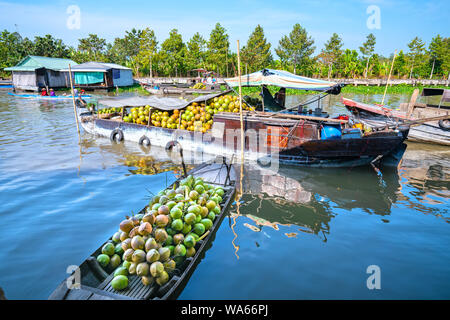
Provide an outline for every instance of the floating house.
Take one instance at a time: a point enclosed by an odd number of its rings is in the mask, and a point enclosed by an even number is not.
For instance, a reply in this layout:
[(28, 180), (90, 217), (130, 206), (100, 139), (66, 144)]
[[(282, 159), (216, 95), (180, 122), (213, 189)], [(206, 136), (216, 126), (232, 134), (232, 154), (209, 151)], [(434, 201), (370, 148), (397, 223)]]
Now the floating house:
[(43, 87), (53, 88), (70, 87), (70, 80), (68, 71), (61, 70), (68, 68), (70, 63), (71, 67), (77, 65), (77, 63), (69, 59), (55, 58), (29, 55), (13, 67), (6, 68), (3, 70), (12, 72), (12, 83), (15, 88), (23, 90), (39, 91)]
[[(74, 86), (86, 89), (107, 89), (116, 87), (131, 86), (134, 82), (131, 69), (117, 64), (98, 62), (88, 62), (71, 67), (71, 69), (74, 74)], [(68, 71), (68, 69), (64, 69), (63, 71)]]

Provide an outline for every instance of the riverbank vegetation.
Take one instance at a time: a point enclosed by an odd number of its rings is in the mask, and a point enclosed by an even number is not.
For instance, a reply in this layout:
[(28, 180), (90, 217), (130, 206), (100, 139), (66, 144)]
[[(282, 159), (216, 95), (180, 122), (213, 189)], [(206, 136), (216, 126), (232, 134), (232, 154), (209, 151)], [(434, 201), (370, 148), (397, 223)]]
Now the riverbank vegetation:
[[(218, 22), (206, 40), (198, 31), (186, 43), (177, 29), (171, 30), (167, 39), (161, 42), (156, 37), (154, 31), (148, 28), (142, 30), (134, 29), (125, 32), (124, 37), (117, 37), (111, 44), (94, 33), (78, 41), (78, 46), (67, 46), (62, 39), (57, 39), (50, 35), (37, 36), (32, 40), (17, 33), (5, 30), (0, 33), (0, 69), (15, 65), (28, 55), (69, 58), (79, 63), (90, 61), (111, 62), (131, 67), (135, 76), (196, 76), (197, 72), (189, 73), (191, 69), (202, 68), (216, 72), (222, 76), (233, 76), (237, 74), (237, 53), (230, 50), (229, 36), (226, 29)], [(376, 53), (376, 37), (370, 33), (358, 49), (345, 48), (342, 38), (335, 32), (320, 50), (316, 51), (315, 41), (300, 24), (295, 24), (291, 32), (280, 39), (276, 47), (267, 41), (262, 27), (258, 24), (241, 50), (241, 67), (243, 73), (253, 72), (265, 67), (285, 70), (301, 75), (318, 78), (386, 78), (389, 73), (393, 53), (388, 58)], [(429, 78), (440, 79), (449, 77), (450, 67), (450, 39), (436, 34), (428, 43), (415, 36), (407, 45), (408, 49), (397, 53), (393, 70), (393, 78)], [(4, 72), (0, 71), (0, 75), (8, 75)]]

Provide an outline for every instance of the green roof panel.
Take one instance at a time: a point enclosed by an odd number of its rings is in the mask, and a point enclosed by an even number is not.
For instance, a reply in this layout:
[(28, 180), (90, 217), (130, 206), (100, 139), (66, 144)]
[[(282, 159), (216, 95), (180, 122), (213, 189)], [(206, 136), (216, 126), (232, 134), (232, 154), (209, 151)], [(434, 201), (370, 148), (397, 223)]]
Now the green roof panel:
[(69, 59), (56, 58), (36, 56), (28, 56), (22, 60), (19, 64), (13, 67), (5, 68), (4, 71), (33, 71), (40, 68), (44, 68), (56, 71), (67, 68), (68, 68), (70, 63), (70, 66), (77, 65), (77, 63)]

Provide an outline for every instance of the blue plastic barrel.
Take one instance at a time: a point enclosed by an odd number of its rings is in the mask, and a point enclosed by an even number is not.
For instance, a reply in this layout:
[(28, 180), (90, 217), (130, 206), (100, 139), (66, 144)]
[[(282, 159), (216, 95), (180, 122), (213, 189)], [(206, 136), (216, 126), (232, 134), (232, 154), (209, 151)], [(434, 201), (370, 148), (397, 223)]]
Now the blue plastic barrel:
[(341, 131), (340, 127), (333, 126), (329, 125), (324, 125), (322, 129), (321, 130), (321, 139), (327, 140), (330, 139), (340, 139), (342, 134)]

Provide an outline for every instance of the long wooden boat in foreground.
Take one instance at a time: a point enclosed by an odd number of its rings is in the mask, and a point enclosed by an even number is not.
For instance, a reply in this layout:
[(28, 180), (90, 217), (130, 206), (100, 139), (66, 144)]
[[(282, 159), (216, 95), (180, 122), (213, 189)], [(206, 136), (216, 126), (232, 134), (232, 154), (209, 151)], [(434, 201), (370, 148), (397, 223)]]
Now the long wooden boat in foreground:
[[(376, 162), (381, 165), (396, 166), (400, 160), (405, 150), (403, 141), (407, 138), (409, 127), (404, 125), (394, 129), (388, 128), (379, 129), (358, 127), (358, 121), (354, 118), (346, 119), (342, 117), (333, 119), (325, 112), (306, 114), (299, 114), (276, 112), (248, 111), (243, 112), (243, 125), (245, 138), (244, 151), (246, 160), (269, 164), (277, 163), (300, 166), (327, 167), (348, 167), (366, 165)], [(241, 125), (239, 112), (214, 112), (211, 129), (199, 131), (186, 130), (175, 124), (176, 129), (152, 124), (150, 116), (147, 123), (132, 123), (124, 121), (123, 113), (107, 119), (101, 119), (94, 114), (85, 112), (80, 114), (81, 125), (86, 132), (110, 138), (114, 141), (133, 141), (143, 145), (155, 145), (163, 147), (170, 151), (174, 147), (179, 146), (185, 151), (228, 156), (240, 154), (240, 131)], [(215, 99), (228, 93), (223, 93), (201, 96), (189, 101), (171, 98), (143, 97), (107, 99), (100, 100), (99, 103), (110, 107), (128, 108), (149, 105), (154, 110), (162, 110), (180, 114), (194, 104), (205, 107), (216, 103)], [(266, 83), (289, 83), (292, 87), (297, 80), (297, 88), (308, 88), (304, 90), (327, 90), (335, 94), (341, 90), (336, 90), (335, 84), (313, 79), (306, 85), (307, 78), (296, 76), (289, 73), (263, 69), (262, 74), (243, 76), (251, 86), (269, 78)], [(266, 97), (264, 97), (265, 108), (269, 109)], [(237, 81), (230, 80), (231, 86)], [(194, 155), (189, 161), (195, 161)], [(266, 90), (266, 95), (271, 93)]]
[[(431, 88), (424, 88), (422, 92), (422, 96), (442, 95), (441, 102), (437, 105), (425, 104), (416, 102), (419, 92), (417, 88), (414, 92), (409, 103), (402, 103), (399, 109), (388, 108), (382, 105), (362, 103), (345, 98), (341, 99), (342, 103), (356, 116), (365, 124), (377, 127), (388, 125), (395, 125), (410, 122), (416, 122), (420, 125), (414, 125), (410, 127), (408, 139), (414, 141), (445, 145), (450, 145), (450, 106), (443, 104), (450, 101), (450, 90)], [(430, 118), (434, 120), (431, 121), (425, 121)]]
[[(101, 252), (103, 246), (106, 242), (101, 246), (87, 259), (79, 266), (80, 276), (81, 281), (80, 286), (69, 288), (68, 283), (72, 283), (75, 277), (74, 274), (59, 285), (49, 297), (50, 300), (170, 300), (176, 299), (186, 285), (190, 277), (198, 264), (203, 258), (215, 238), (215, 234), (224, 218), (227, 210), (233, 200), (235, 192), (235, 188), (236, 174), (232, 165), (214, 163), (206, 164), (206, 163), (188, 172), (195, 177), (201, 177), (206, 182), (215, 186), (221, 186), (225, 191), (221, 205), (221, 212), (216, 217), (212, 226), (207, 235), (204, 239), (197, 242), (195, 246), (196, 252), (194, 256), (187, 258), (172, 272), (170, 280), (161, 287), (156, 282), (151, 285), (144, 286), (137, 275), (129, 275), (129, 286), (124, 290), (118, 291), (113, 289), (111, 285), (114, 276), (114, 272), (108, 273), (101, 267), (96, 258)], [(148, 207), (146, 207), (139, 213), (145, 213)], [(175, 184), (179, 183), (178, 179)]]

